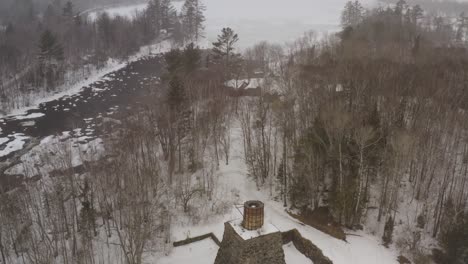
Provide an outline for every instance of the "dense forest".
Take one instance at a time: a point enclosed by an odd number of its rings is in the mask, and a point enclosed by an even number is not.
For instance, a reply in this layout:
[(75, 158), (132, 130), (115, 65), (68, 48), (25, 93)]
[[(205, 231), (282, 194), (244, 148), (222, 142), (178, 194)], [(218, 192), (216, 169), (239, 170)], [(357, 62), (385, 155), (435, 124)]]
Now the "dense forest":
[[(468, 136), (467, 132), (468, 82), (468, 24), (463, 13), (456, 19), (425, 11), (424, 6), (400, 0), (393, 5), (367, 10), (357, 1), (348, 2), (343, 9), (340, 32), (317, 38), (312, 31), (294, 42), (284, 46), (262, 42), (242, 52), (235, 47), (241, 37), (232, 28), (223, 28), (217, 40), (207, 49), (201, 49), (195, 44), (203, 36), (204, 6), (196, 0), (187, 0), (178, 15), (168, 1), (152, 0), (145, 11), (132, 20), (101, 14), (94, 22), (79, 16), (72, 4), (49, 5), (41, 16), (28, 12), (9, 22), (1, 34), (0, 61), (3, 76), (15, 74), (26, 65), (32, 65), (18, 87), (3, 86), (3, 96), (21, 96), (21, 89), (51, 89), (62, 82), (66, 71), (90, 64), (100, 68), (109, 58), (123, 59), (158, 37), (171, 38), (180, 45), (161, 56), (164, 73), (146, 97), (141, 109), (125, 118), (118, 129), (112, 129), (104, 140), (106, 154), (99, 162), (86, 164), (86, 173), (74, 173), (69, 146), (62, 144), (56, 155), (40, 157), (45, 164), (53, 159), (64, 175), (50, 178), (34, 168), (25, 168), (26, 176), (40, 178), (12, 190), (0, 190), (0, 263), (117, 263), (140, 264), (152, 253), (168, 251), (174, 224), (183, 219), (195, 225), (209, 218), (226, 214), (239, 195), (221, 188), (218, 169), (232, 160), (233, 138), (239, 136), (244, 160), (256, 189), (268, 193), (270, 199), (280, 202), (286, 211), (301, 214), (323, 214), (344, 234), (344, 230), (363, 230), (379, 237), (383, 246), (395, 249), (415, 263), (462, 264), (468, 262)], [(324, 231), (336, 236), (336, 231), (326, 227)], [(249, 88), (254, 81), (259, 87)]]
[[(407, 3), (411, 5), (418, 5), (424, 8), (426, 12), (437, 14), (442, 14), (452, 16), (457, 16), (461, 13), (468, 13), (468, 3), (463, 1), (441, 0), (408, 0)], [(382, 3), (389, 4), (396, 4), (399, 0), (378, 0)]]
[(274, 97), (265, 89), (260, 97), (246, 103), (241, 119), (243, 127), (247, 162), (255, 179), (261, 185), (274, 183), (279, 189), (284, 205), (311, 210), (326, 206), (337, 222), (352, 229), (365, 227), (381, 234), (384, 245), (395, 243), (397, 247), (410, 253), (416, 263), (428, 263), (428, 239), (437, 239), (447, 255), (435, 250), (435, 259), (441, 263), (465, 263), (467, 255), (467, 177), (466, 102), (467, 28), (463, 19), (452, 25), (451, 19), (427, 14), (419, 5), (412, 6), (401, 0), (391, 7), (366, 10), (356, 1), (347, 3), (342, 15), (343, 30), (336, 36), (318, 42), (307, 36), (295, 43), (280, 64), (271, 69), (269, 60), (278, 56), (278, 47), (261, 44), (252, 49), (253, 58), (274, 73), (268, 82), (280, 92)]

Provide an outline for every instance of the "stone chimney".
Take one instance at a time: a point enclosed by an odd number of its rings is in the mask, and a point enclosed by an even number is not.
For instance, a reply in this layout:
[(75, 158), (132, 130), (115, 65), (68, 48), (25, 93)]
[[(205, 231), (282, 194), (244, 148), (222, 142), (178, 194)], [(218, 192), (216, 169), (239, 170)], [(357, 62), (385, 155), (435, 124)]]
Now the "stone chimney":
[(245, 229), (250, 230), (254, 230), (258, 229), (262, 227), (264, 223), (264, 205), (262, 202), (258, 201), (248, 201), (244, 203), (244, 212), (242, 225)]

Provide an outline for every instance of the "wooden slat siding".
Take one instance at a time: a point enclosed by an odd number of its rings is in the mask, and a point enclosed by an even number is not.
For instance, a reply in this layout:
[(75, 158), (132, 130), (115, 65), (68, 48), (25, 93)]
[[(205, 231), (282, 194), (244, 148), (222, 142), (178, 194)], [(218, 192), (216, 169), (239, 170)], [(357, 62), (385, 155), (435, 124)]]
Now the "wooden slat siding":
[[(262, 227), (264, 223), (264, 205), (262, 202), (258, 201), (248, 201), (244, 203), (243, 227), (248, 230), (254, 230), (258, 229)], [(251, 207), (252, 204), (256, 205), (256, 207)]]

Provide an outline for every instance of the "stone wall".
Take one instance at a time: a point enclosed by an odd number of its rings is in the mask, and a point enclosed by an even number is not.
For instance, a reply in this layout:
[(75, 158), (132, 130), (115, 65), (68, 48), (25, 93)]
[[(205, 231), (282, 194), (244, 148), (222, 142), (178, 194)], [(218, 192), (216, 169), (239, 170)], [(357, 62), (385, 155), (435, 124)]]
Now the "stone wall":
[(286, 244), (292, 242), (299, 252), (300, 252), (308, 258), (315, 264), (334, 264), (331, 260), (323, 254), (322, 250), (321, 250), (309, 240), (303, 237), (297, 229), (295, 229), (282, 233), (282, 238), (283, 244)]
[(285, 264), (284, 252), (282, 246), (283, 244), (282, 233), (278, 232), (269, 234), (246, 240), (239, 236), (230, 223), (225, 223), (225, 228), (223, 238), (214, 264)]
[(187, 245), (193, 243), (206, 239), (210, 238), (211, 239), (219, 246), (220, 246), (220, 242), (216, 236), (212, 233), (209, 233), (207, 234), (195, 237), (184, 239), (186, 240), (177, 241), (173, 243), (173, 246), (176, 247)]

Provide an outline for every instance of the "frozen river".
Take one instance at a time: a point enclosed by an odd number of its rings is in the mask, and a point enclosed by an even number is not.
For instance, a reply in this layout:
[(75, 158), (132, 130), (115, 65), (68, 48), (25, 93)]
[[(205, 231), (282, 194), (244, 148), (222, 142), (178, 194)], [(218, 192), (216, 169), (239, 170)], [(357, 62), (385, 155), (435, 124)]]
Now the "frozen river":
[[(232, 27), (240, 36), (239, 46), (245, 48), (264, 40), (273, 43), (277, 43), (281, 44), (293, 41), (305, 33), (312, 30), (320, 34), (325, 33), (335, 32), (339, 29), (340, 15), (347, 0), (202, 0), (206, 7), (205, 35), (206, 39), (203, 44), (207, 45), (216, 40), (217, 36), (223, 27)], [(136, 5), (115, 7), (104, 9), (112, 16), (120, 15), (130, 17), (134, 16), (135, 12), (143, 10), (146, 4), (138, 4)], [(174, 1), (174, 6), (180, 11), (184, 1)], [(375, 0), (360, 0), (366, 6), (371, 6)], [(97, 12), (91, 12), (90, 16), (95, 17)]]
[[(269, 42), (283, 44), (283, 43), (293, 41), (299, 37), (305, 32), (313, 30), (318, 33), (333, 32), (339, 30), (340, 15), (347, 0), (237, 0), (203, 0), (207, 6), (206, 15), (206, 36), (209, 42), (215, 41), (217, 35), (223, 27), (231, 27), (239, 34), (240, 40), (239, 45), (244, 48), (264, 40)], [(364, 5), (368, 6), (374, 1), (370, 0), (361, 1)]]

